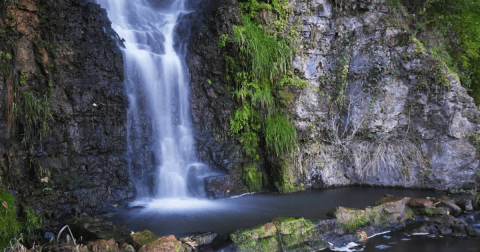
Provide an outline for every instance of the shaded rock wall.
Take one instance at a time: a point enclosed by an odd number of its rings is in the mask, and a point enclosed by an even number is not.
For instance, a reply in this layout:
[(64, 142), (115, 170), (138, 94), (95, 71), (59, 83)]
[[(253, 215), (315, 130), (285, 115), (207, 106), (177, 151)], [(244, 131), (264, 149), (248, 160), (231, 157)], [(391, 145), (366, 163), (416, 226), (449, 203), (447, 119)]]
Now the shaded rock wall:
[[(39, 213), (44, 213), (47, 220), (52, 217), (57, 218), (76, 212), (94, 212), (129, 198), (133, 197), (124, 158), (126, 135), (126, 99), (123, 92), (123, 59), (105, 11), (99, 5), (83, 0), (62, 0), (58, 1), (42, 0), (20, 0), (18, 5), (6, 4), (6, 11), (2, 18), (2, 26), (5, 31), (0, 49), (13, 55), (12, 71), (2, 73), (0, 80), (1, 99), (0, 106), (3, 119), (1, 125), (0, 153), (4, 160), (0, 172), (3, 182), (19, 192), (19, 200), (26, 203)], [(42, 96), (46, 94), (51, 105), (51, 117), (47, 120), (52, 132), (40, 140), (36, 140), (31, 151), (21, 143), (26, 122), (11, 113), (11, 104), (22, 102), (22, 96), (28, 89)], [(25, 84), (20, 83), (19, 78), (29, 73)], [(17, 97), (11, 92), (18, 88)]]
[[(326, 0), (292, 2), (296, 8), (290, 23), (298, 24), (301, 40), (293, 63), (295, 73), (310, 83), (306, 89), (294, 90), (296, 100), (288, 109), (297, 131), (299, 143), (293, 158), (288, 159), (285, 166), (290, 171), (291, 181), (298, 187), (316, 188), (356, 184), (446, 189), (465, 185), (476, 177), (475, 172), (479, 163), (477, 151), (469, 136), (478, 133), (480, 116), (477, 108), (455, 76), (433, 59), (415, 36), (422, 37), (422, 33), (414, 35), (408, 28), (413, 25), (411, 20), (399, 10), (395, 13), (381, 1), (342, 1), (342, 10), (334, 1)], [(197, 146), (203, 160), (213, 166), (224, 170), (228, 175), (211, 179), (207, 186), (211, 196), (222, 197), (230, 195), (225, 191), (239, 193), (243, 190), (242, 179), (242, 151), (238, 141), (229, 136), (229, 119), (233, 104), (224, 85), (224, 60), (217, 50), (217, 42), (221, 34), (233, 34), (231, 26), (240, 22), (236, 8), (238, 1), (220, 1), (218, 6), (208, 13), (202, 30), (194, 36), (189, 48), (188, 62), (192, 77), (192, 115), (197, 128)], [(270, 171), (281, 170), (281, 165), (270, 161)], [(268, 180), (276, 176), (265, 174)], [(341, 81), (342, 70), (345, 74), (345, 79)]]

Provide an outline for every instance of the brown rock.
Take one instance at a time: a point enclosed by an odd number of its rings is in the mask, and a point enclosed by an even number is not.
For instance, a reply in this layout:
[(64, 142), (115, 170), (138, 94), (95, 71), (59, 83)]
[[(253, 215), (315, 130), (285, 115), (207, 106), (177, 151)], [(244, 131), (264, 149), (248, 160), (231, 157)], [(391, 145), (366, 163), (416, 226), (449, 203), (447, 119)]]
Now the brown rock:
[(16, 56), (15, 70), (22, 72), (27, 73), (33, 74), (38, 72), (37, 67), (35, 61), (33, 46), (32, 42), (26, 37), (23, 37), (17, 41), (16, 48), (16, 53), (15, 58)]
[(356, 234), (360, 242), (362, 242), (368, 240), (368, 236), (366, 232), (362, 230), (361, 231), (357, 231), (357, 233)]
[(19, 0), (18, 3), (18, 7), (21, 9), (27, 10), (33, 12), (37, 11), (36, 3), (31, 0)]
[(454, 200), (442, 200), (440, 204), (441, 205), (449, 209), (450, 211), (453, 215), (457, 215), (461, 213), (462, 211), (462, 209), (457, 205), (456, 204)]
[(140, 248), (139, 252), (182, 252), (186, 251), (186, 250), (178, 240), (172, 235), (168, 235), (170, 236), (165, 236), (158, 239), (148, 244), (144, 245)]
[(429, 209), (434, 207), (434, 203), (430, 200), (428, 199), (424, 199), (420, 198), (418, 199), (410, 199), (408, 203), (407, 204), (408, 206), (416, 208), (427, 208)]
[(109, 240), (99, 240), (91, 242), (87, 244), (87, 248), (88, 248), (90, 252), (94, 252), (113, 251), (119, 251), (119, 249), (118, 245), (113, 238)]

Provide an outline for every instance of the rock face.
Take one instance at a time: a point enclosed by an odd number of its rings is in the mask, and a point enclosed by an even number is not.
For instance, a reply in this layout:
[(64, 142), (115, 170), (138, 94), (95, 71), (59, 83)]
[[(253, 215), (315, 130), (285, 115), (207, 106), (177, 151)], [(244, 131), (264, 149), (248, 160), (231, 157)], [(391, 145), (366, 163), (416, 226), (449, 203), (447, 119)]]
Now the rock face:
[[(46, 221), (50, 218), (57, 218), (76, 212), (93, 212), (132, 197), (133, 192), (129, 184), (129, 176), (123, 156), (126, 136), (126, 100), (123, 93), (123, 59), (105, 11), (98, 5), (85, 0), (64, 0), (60, 1), (38, 0), (20, 0), (18, 4), (5, 4), (6, 11), (2, 18), (2, 27), (6, 32), (0, 46), (2, 52), (11, 54), (14, 60), (8, 62), (13, 69), (2, 69), (0, 81), (0, 111), (3, 119), (0, 125), (0, 149), (2, 160), (0, 176), (5, 177), (11, 187), (18, 191), (21, 202), (26, 202), (38, 213), (45, 213)], [(51, 131), (41, 138), (32, 139), (31, 144), (27, 146), (21, 142), (29, 125), (23, 118), (29, 111), (12, 112), (12, 104), (18, 106), (24, 102), (27, 93), (33, 93), (37, 97), (45, 97), (50, 105), (51, 114), (46, 121)], [(39, 126), (35, 124), (33, 131), (40, 131)]]
[[(471, 138), (479, 133), (480, 114), (472, 99), (460, 84), (457, 77), (428, 54), (428, 48), (407, 30), (413, 22), (400, 11), (394, 12), (381, 1), (341, 1), (320, 0), (316, 1), (292, 1), (295, 11), (290, 23), (298, 25), (301, 40), (293, 63), (295, 73), (309, 83), (307, 88), (296, 90), (294, 103), (287, 108), (296, 128), (299, 145), (287, 165), (293, 176), (292, 180), (297, 187), (317, 188), (361, 184), (376, 186), (398, 186), (412, 188), (434, 188), (443, 190), (465, 185), (476, 176), (475, 172), (479, 164), (478, 151)], [(238, 141), (229, 136), (229, 119), (233, 103), (224, 87), (224, 61), (217, 51), (217, 42), (221, 34), (233, 34), (231, 26), (240, 22), (236, 8), (237, 1), (221, 1), (209, 12), (205, 12), (205, 21), (190, 43), (188, 61), (192, 78), (192, 115), (197, 128), (197, 147), (204, 162), (224, 170), (229, 175), (210, 179), (207, 186), (211, 196), (224, 197), (239, 193), (243, 190), (242, 169), (242, 151)], [(267, 180), (272, 179), (273, 174), (263, 174)]]
[[(468, 137), (472, 134), (477, 134), (479, 113), (473, 101), (454, 75), (434, 61), (426, 52), (422, 44), (406, 30), (411, 21), (392, 11), (385, 5), (372, 2), (353, 3), (357, 9), (352, 13), (343, 14), (335, 4), (330, 1), (324, 0), (306, 3), (298, 1), (295, 14), (301, 21), (302, 41), (308, 41), (301, 49), (304, 55), (297, 55), (294, 64), (297, 72), (311, 84), (310, 88), (301, 91), (292, 110), (295, 124), (301, 138), (299, 149), (296, 158), (296, 170), (306, 172), (296, 178), (306, 185), (312, 187), (364, 184), (383, 186), (422, 187), (444, 189), (463, 185), (469, 180), (474, 179), (479, 162), (476, 149)], [(335, 98), (339, 88), (345, 91), (344, 108), (335, 108)], [(342, 84), (337, 81), (339, 63), (346, 66), (346, 78)], [(337, 82), (328, 81), (334, 78)]]
[(207, 163), (210, 167), (228, 173), (224, 176), (208, 179), (207, 190), (210, 197), (225, 197), (244, 193), (244, 187), (242, 177), (242, 167), (243, 159), (241, 144), (230, 136), (230, 125), (229, 121), (233, 104), (224, 83), (224, 56), (218, 52), (218, 38), (223, 34), (233, 33), (233, 25), (241, 23), (238, 16), (236, 1), (231, 1), (221, 0), (221, 1), (189, 1), (193, 3), (197, 2), (198, 6), (197, 12), (188, 15), (185, 19), (190, 20), (195, 20), (196, 26), (188, 28), (193, 32), (189, 45), (186, 60), (191, 74), (191, 99), (192, 121), (194, 125), (195, 140), (199, 158), (203, 162)]

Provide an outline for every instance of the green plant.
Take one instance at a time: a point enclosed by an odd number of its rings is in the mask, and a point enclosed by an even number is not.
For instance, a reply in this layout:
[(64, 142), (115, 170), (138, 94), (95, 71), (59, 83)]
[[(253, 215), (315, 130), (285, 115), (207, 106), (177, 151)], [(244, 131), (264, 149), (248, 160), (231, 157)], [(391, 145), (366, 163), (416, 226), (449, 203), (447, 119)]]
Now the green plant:
[(289, 121), (286, 116), (277, 114), (267, 117), (266, 123), (265, 134), (265, 138), (268, 150), (279, 156), (283, 153), (291, 152), (296, 145), (297, 141), (296, 136), (296, 131)]
[(469, 92), (474, 98), (477, 103), (480, 103), (480, 63), (480, 32), (480, 15), (477, 13), (480, 8), (480, 1), (476, 0), (458, 0), (454, 1), (442, 0), (401, 0), (410, 11), (417, 14), (416, 23), (421, 24), (429, 31), (435, 31), (435, 36), (426, 37), (425, 41), (438, 41), (442, 48), (442, 54), (437, 54), (440, 58), (440, 62), (445, 62), (449, 68), (458, 73), (461, 83)]
[(13, 107), (16, 117), (19, 118), (23, 126), (23, 131), (22, 144), (27, 147), (32, 151), (34, 147), (34, 143), (38, 140), (40, 140), (46, 135), (50, 133), (51, 131), (48, 121), (52, 118), (50, 101), (49, 98), (49, 94), (40, 95), (31, 89), (26, 91), (22, 92), (21, 100), (19, 103), (15, 103)]
[(19, 83), (22, 85), (25, 85), (27, 81), (29, 78), (29, 74), (27, 73), (21, 72), (20, 79)]
[(255, 192), (260, 191), (263, 185), (262, 184), (263, 179), (262, 181), (263, 176), (261, 172), (258, 171), (255, 164), (251, 164), (245, 167), (244, 166), (244, 171), (243, 178), (245, 179), (245, 183), (247, 187), (247, 191), (251, 192)]
[(391, 11), (395, 13), (398, 10), (402, 8), (403, 8), (403, 4), (398, 0), (386, 0), (385, 3), (386, 5), (390, 7)]
[(16, 212), (16, 207), (14, 203), (14, 196), (6, 191), (0, 183), (0, 251), (3, 251), (11, 243), (9, 242), (15, 238), (18, 238), (21, 230), (22, 230), (22, 225), (17, 221)]
[(7, 74), (11, 74), (13, 68), (11, 62), (12, 58), (11, 54), (7, 53), (5, 53), (2, 51), (0, 51), (0, 70), (4, 72), (3, 73)]
[[(265, 144), (268, 152), (279, 157), (292, 150), (296, 143), (296, 131), (285, 115), (283, 108), (287, 108), (294, 99), (294, 95), (288, 91), (288, 87), (294, 86), (301, 87), (306, 86), (306, 82), (295, 76), (291, 70), (291, 62), (298, 36), (297, 30), (292, 22), (288, 19), (293, 11), (293, 5), (287, 0), (268, 0), (264, 1), (249, 0), (239, 3), (242, 24), (233, 27), (233, 35), (221, 34), (218, 44), (219, 51), (223, 52), (225, 59), (227, 88), (236, 102), (236, 109), (230, 120), (231, 132), (241, 143), (246, 156), (251, 158), (246, 167), (259, 160), (259, 145)], [(243, 176), (248, 176), (252, 172), (245, 172)], [(246, 181), (250, 181), (254, 177), (250, 176)]]

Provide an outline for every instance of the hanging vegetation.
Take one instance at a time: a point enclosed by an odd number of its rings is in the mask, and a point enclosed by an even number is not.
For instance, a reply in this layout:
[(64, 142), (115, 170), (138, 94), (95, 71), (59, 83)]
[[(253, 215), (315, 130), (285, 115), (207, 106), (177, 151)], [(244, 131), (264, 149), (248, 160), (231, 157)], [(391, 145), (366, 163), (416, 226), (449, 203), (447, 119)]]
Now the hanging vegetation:
[[(234, 33), (232, 37), (225, 35), (221, 36), (219, 43), (220, 50), (223, 50), (226, 61), (227, 81), (233, 97), (237, 103), (236, 110), (230, 121), (232, 135), (236, 136), (242, 144), (246, 155), (252, 160), (246, 173), (256, 175), (255, 164), (260, 159), (259, 145), (265, 145), (267, 152), (278, 157), (290, 152), (297, 143), (295, 130), (284, 110), (292, 100), (289, 88), (293, 86), (300, 87), (304, 86), (305, 82), (295, 76), (290, 69), (298, 34), (296, 28), (287, 20), (293, 10), (292, 4), (286, 0), (259, 1), (255, 0), (250, 0), (240, 4), (240, 14), (242, 21), (242, 25), (234, 26)], [(258, 183), (249, 190), (258, 190)], [(226, 46), (232, 46), (235, 50), (227, 50)]]

